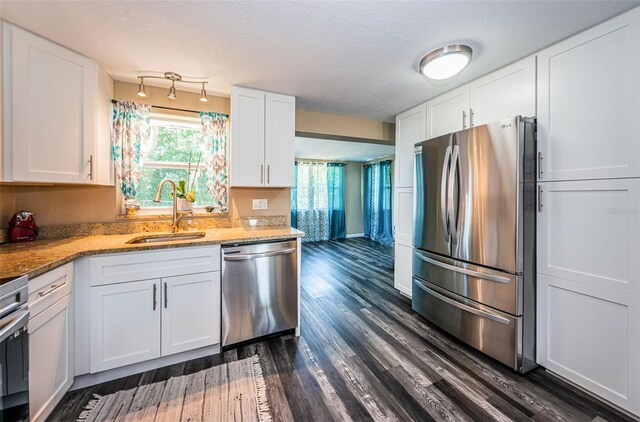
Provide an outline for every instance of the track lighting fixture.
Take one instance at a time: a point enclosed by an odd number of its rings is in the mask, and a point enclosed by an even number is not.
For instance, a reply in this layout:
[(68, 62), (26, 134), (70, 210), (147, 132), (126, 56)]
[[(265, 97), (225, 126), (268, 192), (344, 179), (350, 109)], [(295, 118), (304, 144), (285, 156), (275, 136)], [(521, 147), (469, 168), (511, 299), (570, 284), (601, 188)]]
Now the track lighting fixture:
[(174, 72), (165, 72), (163, 76), (152, 76), (148, 75), (138, 76), (140, 82), (137, 93), (138, 97), (147, 97), (147, 94), (145, 90), (144, 79), (165, 79), (171, 81), (171, 86), (167, 95), (167, 97), (174, 100), (177, 99), (176, 93), (175, 82), (198, 84), (202, 84), (202, 88), (200, 92), (200, 96), (199, 100), (202, 102), (208, 102), (207, 92), (206, 91), (206, 81), (193, 81), (183, 80), (182, 76)]

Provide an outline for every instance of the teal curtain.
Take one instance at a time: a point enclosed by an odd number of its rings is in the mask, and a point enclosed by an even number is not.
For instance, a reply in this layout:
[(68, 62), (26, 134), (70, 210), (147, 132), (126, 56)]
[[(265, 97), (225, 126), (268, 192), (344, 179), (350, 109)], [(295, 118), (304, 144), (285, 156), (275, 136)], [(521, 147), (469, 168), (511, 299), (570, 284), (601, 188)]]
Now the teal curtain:
[(298, 162), (296, 161), (294, 165), (294, 183), (291, 189), (291, 225), (294, 229), (298, 227), (297, 208), (297, 203), (298, 169)]
[(393, 243), (392, 220), (392, 196), (391, 173), (391, 161), (389, 160), (364, 166), (364, 193), (363, 197), (364, 207), (364, 227), (365, 235), (373, 240), (383, 244), (389, 244)]
[(327, 163), (327, 181), (328, 197), (327, 206), (329, 222), (329, 238), (332, 239), (346, 238), (345, 209), (345, 163)]
[(136, 199), (141, 173), (141, 165), (144, 146), (149, 142), (150, 128), (150, 106), (126, 101), (119, 101), (114, 104), (113, 112), (111, 138), (112, 148), (112, 154), (115, 165), (117, 181), (119, 181), (124, 200), (137, 205)]
[(228, 126), (229, 116), (225, 114), (214, 113), (210, 112), (200, 112), (203, 138), (203, 149), (202, 159), (203, 169), (205, 173), (207, 189), (212, 199), (215, 212), (222, 213), (228, 213), (228, 163), (227, 159), (228, 137)]

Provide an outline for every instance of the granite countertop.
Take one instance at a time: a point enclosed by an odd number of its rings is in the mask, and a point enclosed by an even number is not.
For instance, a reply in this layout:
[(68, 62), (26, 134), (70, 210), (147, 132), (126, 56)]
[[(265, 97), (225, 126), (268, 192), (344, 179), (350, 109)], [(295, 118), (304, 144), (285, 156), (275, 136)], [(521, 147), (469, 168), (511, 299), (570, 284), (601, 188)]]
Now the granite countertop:
[[(41, 240), (30, 242), (4, 245), (0, 246), (0, 278), (21, 276), (26, 274), (31, 278), (71, 261), (82, 256), (113, 253), (129, 252), (190, 246), (202, 246), (226, 243), (284, 239), (302, 237), (305, 233), (287, 226), (260, 226), (258, 227), (242, 227), (189, 230), (193, 232), (205, 232), (205, 237), (196, 239), (136, 244), (126, 244), (130, 240), (143, 236), (157, 236), (165, 233), (136, 233), (113, 235), (100, 235)], [(183, 230), (179, 233), (188, 233)]]

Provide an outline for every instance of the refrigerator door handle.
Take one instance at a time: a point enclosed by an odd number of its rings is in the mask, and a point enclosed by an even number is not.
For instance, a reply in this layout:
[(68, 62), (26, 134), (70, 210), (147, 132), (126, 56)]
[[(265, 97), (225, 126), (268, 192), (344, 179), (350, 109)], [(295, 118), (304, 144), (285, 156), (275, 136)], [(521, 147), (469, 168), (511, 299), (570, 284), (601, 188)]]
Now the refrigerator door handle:
[(445, 242), (449, 243), (450, 239), (450, 235), (448, 221), (447, 217), (448, 213), (447, 193), (448, 189), (448, 181), (447, 176), (450, 164), (451, 152), (451, 146), (447, 146), (445, 154), (441, 178), (441, 187), (440, 191), (441, 195), (441, 214), (442, 224), (444, 228), (444, 238)]
[(454, 144), (451, 161), (449, 170), (448, 197), (449, 204), (448, 209), (448, 216), (452, 243), (457, 243), (458, 239), (456, 217), (454, 209), (454, 196), (457, 179), (457, 169), (459, 158), (459, 146)]

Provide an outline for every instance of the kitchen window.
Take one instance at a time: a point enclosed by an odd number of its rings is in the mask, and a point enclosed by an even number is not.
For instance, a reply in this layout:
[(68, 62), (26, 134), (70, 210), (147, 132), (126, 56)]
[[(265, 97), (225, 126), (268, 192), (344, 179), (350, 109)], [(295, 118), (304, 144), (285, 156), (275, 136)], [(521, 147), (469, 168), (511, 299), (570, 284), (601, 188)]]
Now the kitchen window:
[[(180, 179), (186, 181), (190, 166), (191, 170), (191, 178), (189, 183), (193, 183), (196, 198), (193, 209), (202, 208), (212, 202), (211, 196), (207, 188), (204, 167), (204, 158), (201, 153), (203, 148), (203, 139), (200, 119), (183, 118), (152, 115), (149, 140), (147, 145), (141, 146), (143, 150), (141, 156), (141, 175), (136, 198), (141, 208), (138, 214), (153, 214), (162, 213), (172, 207), (171, 189), (169, 185), (164, 186), (160, 203), (152, 202), (159, 184), (163, 178), (167, 177), (177, 183)], [(197, 161), (200, 157), (200, 165), (196, 172)]]

